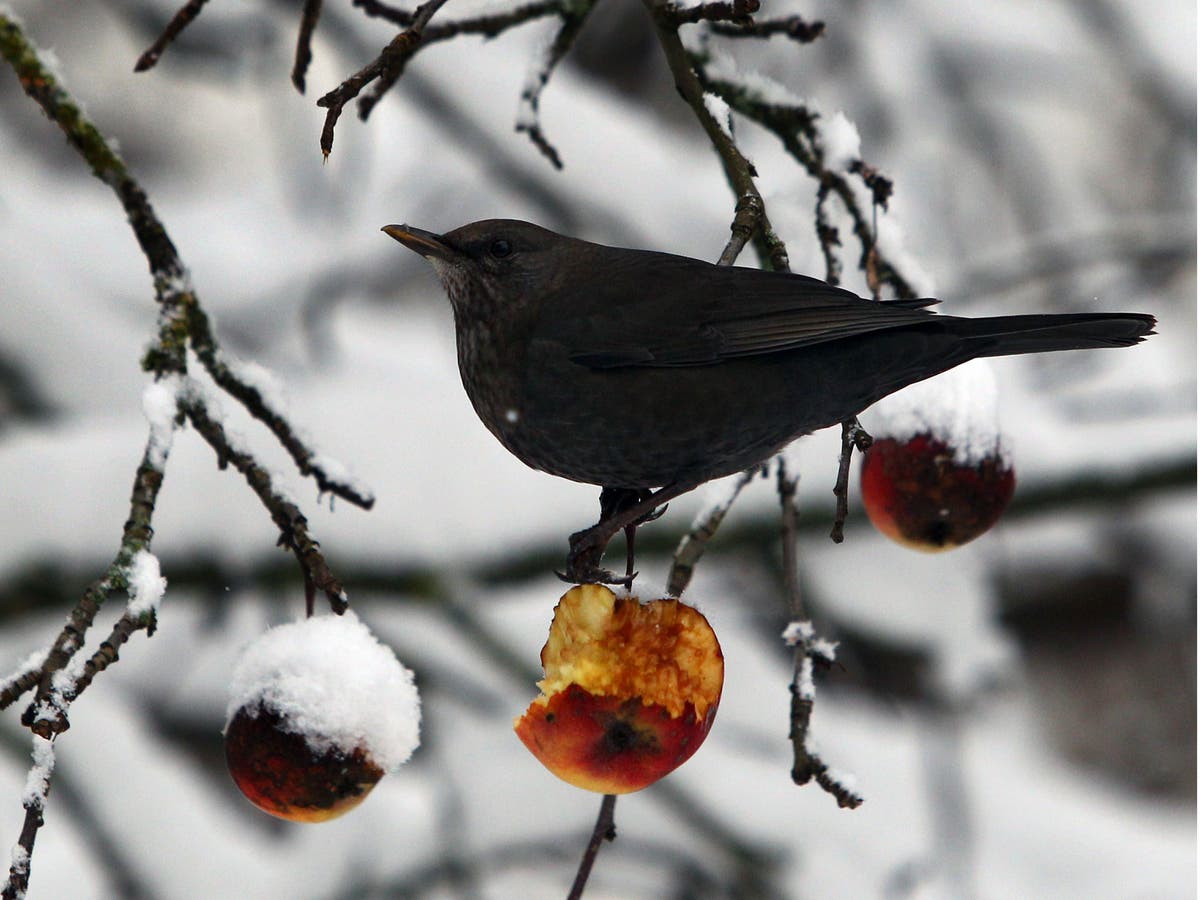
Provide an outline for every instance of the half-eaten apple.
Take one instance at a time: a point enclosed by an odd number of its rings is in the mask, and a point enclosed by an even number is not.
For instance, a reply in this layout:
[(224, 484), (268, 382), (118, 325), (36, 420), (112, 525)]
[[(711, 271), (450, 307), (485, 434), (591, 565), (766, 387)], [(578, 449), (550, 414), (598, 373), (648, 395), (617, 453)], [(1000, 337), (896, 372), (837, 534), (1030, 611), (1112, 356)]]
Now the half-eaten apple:
[(560, 599), (541, 658), (546, 676), (538, 684), (542, 693), (515, 723), (516, 733), (533, 755), (554, 774), (576, 787), (607, 794), (627, 793), (647, 787), (690, 759), (708, 734), (714, 719), (723, 684), (724, 659), (715, 634), (703, 614), (674, 598), (642, 602), (632, 596), (618, 596), (602, 585), (584, 584), (571, 589)]

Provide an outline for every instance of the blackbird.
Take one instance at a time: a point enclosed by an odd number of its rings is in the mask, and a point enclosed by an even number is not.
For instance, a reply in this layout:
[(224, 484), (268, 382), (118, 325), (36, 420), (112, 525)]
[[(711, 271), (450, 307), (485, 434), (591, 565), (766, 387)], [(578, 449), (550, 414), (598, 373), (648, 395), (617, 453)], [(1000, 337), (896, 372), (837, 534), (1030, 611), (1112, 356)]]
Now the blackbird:
[(554, 475), (603, 487), (601, 523), (572, 537), (566, 577), (576, 581), (600, 579), (599, 560), (611, 536), (651, 514), (658, 505), (703, 483), (760, 464), (797, 437), (850, 419), (882, 397), (975, 358), (1063, 350), (1131, 346), (1153, 332), (1153, 316), (1133, 313), (1019, 315), (972, 319), (932, 313), (933, 299), (874, 301), (804, 275), (725, 266), (671, 254), (598, 245), (517, 220), (484, 220), (439, 235), (406, 225), (388, 225), (382, 230), (432, 263), (453, 305), (460, 376), (477, 415), (502, 444), (527, 465)]

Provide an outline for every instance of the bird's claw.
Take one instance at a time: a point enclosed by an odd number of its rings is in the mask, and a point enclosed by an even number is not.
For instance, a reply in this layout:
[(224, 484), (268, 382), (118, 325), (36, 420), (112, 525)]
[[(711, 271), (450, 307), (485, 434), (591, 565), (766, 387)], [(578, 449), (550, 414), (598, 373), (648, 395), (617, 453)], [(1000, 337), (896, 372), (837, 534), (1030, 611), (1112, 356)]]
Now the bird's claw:
[(664, 503), (662, 506), (655, 509), (638, 520), (635, 524), (640, 525), (655, 521), (663, 516), (667, 511), (669, 504)]
[(612, 531), (601, 529), (598, 525), (571, 535), (569, 551), (565, 571), (555, 573), (561, 580), (574, 584), (594, 583), (598, 584), (619, 585), (629, 588), (637, 572), (620, 576), (600, 565), (605, 550), (612, 536)]

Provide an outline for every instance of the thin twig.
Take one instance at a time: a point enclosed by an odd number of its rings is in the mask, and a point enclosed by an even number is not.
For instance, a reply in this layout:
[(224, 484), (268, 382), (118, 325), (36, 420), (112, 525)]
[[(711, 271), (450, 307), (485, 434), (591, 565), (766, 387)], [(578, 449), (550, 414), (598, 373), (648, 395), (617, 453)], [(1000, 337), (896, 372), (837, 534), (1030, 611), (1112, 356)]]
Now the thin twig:
[(862, 427), (857, 418), (853, 417), (841, 424), (841, 444), (838, 473), (833, 490), (836, 500), (835, 518), (830, 533), (831, 540), (835, 543), (841, 543), (844, 539), (844, 527), (849, 511), (848, 497), (849, 491), (849, 472), (854, 448), (865, 453), (873, 442), (871, 435)]
[(358, 101), (358, 112), (360, 119), (366, 120), (374, 107), (386, 92), (390, 90), (401, 76), (407, 63), (424, 42), (426, 27), (432, 17), (448, 0), (428, 0), (414, 12), (412, 25), (402, 35), (407, 36), (403, 48), (395, 41), (396, 52), (387, 55), (387, 60), (371, 93)]
[(540, 120), (540, 97), (558, 63), (562, 60), (573, 44), (597, 0), (581, 0), (577, 3), (566, 4), (560, 12), (561, 26), (544, 52), (539, 64), (533, 68), (521, 95), (521, 106), (516, 127), (516, 131), (526, 133), (532, 142), (556, 169), (562, 169), (561, 157), (542, 131)]
[(655, 22), (655, 30), (680, 95), (692, 110), (720, 158), (727, 178), (738, 200), (739, 207), (747, 203), (746, 210), (755, 209), (758, 213), (755, 231), (755, 245), (761, 259), (774, 270), (789, 271), (786, 248), (771, 226), (762, 197), (754, 181), (757, 172), (738, 147), (731, 134), (714, 118), (704, 99), (705, 89), (700, 80), (691, 55), (684, 47), (678, 33), (678, 27), (662, 0), (644, 0)]
[(800, 43), (811, 43), (824, 34), (825, 23), (819, 20), (810, 22), (796, 15), (784, 18), (745, 23), (732, 24), (714, 21), (710, 28), (713, 33), (726, 37), (739, 38), (749, 37), (754, 38), (763, 38), (778, 34), (784, 35)]
[(691, 529), (680, 542), (674, 554), (667, 584), (667, 595), (674, 597), (681, 597), (690, 582), (696, 565), (740, 493), (751, 480), (763, 470), (760, 466), (740, 474), (734, 481), (727, 496), (696, 518)]
[(317, 105), (328, 110), (320, 141), (323, 154), (327, 159), (332, 149), (335, 125), (346, 103), (355, 98), (370, 83), (378, 81), (373, 93), (359, 102), (359, 116), (365, 120), (374, 106), (386, 91), (390, 89), (401, 76), (407, 63), (420, 49), (425, 39), (424, 31), (431, 18), (449, 0), (428, 0), (413, 13), (410, 25), (385, 46), (378, 57), (318, 100)]
[(215, 451), (220, 465), (231, 465), (241, 474), (268, 511), (280, 531), (280, 544), (293, 552), (306, 577), (325, 593), (333, 612), (341, 614), (348, 606), (343, 586), (332, 573), (317, 543), (308, 533), (307, 520), (298, 507), (275, 489), (270, 473), (251, 455), (233, 446), (228, 439), (223, 426), (210, 415), (206, 405), (189, 393), (180, 397), (180, 405), (190, 422)]
[(828, 209), (828, 199), (830, 195), (830, 188), (828, 182), (821, 182), (817, 191), (815, 213), (815, 229), (825, 263), (825, 279), (828, 284), (837, 285), (841, 283), (842, 264), (836, 248), (841, 246), (840, 236), (837, 227), (830, 223)]
[(732, 265), (746, 245), (754, 236), (764, 216), (762, 197), (755, 193), (741, 196), (735, 207), (735, 215), (730, 227), (731, 236), (717, 262), (718, 265)]
[[(130, 513), (123, 530), (120, 548), (102, 578), (88, 588), (69, 616), (68, 620), (52, 645), (42, 666), (36, 694), (22, 717), (22, 722), (40, 736), (48, 738), (69, 728), (66, 710), (78, 695), (77, 678), (62, 681), (58, 676), (72, 661), (101, 607), (110, 594), (127, 588), (128, 566), (138, 551), (149, 550), (153, 533), (151, 523), (157, 498), (164, 476), (155, 462), (158, 452), (153, 439), (148, 442), (135, 476), (130, 503)], [(143, 627), (150, 627), (149, 619)]]
[(170, 21), (161, 35), (138, 59), (134, 68), (134, 72), (143, 72), (155, 66), (165, 50), (188, 25), (199, 15), (207, 0), (188, 0)]
[(187, 328), (190, 345), (213, 380), (223, 391), (238, 400), (251, 415), (266, 426), (289, 454), (301, 475), (313, 478), (321, 492), (340, 497), (367, 511), (373, 507), (375, 498), (369, 490), (328, 471), (321, 463), (317, 451), (302, 440), (282, 411), (276, 410), (255, 384), (232, 369), (220, 348), (207, 315), (194, 299), (187, 308)]
[[(512, 27), (549, 15), (559, 13), (562, 5), (560, 0), (539, 0), (501, 12), (483, 15), (442, 23), (432, 24), (425, 28), (424, 35), (426, 44), (447, 39), (460, 35), (474, 34), (492, 38)], [(366, 15), (385, 19), (403, 28), (409, 27), (414, 22), (414, 14), (374, 0), (354, 0), (353, 5), (362, 8)]]
[(751, 16), (760, 9), (760, 0), (732, 0), (732, 2), (723, 2), (717, 1), (682, 7), (671, 4), (662, 4), (659, 14), (665, 19), (669, 19), (676, 25), (689, 24), (701, 22), (732, 22), (747, 26), (753, 25)]
[[(392, 87), (402, 74), (407, 63), (420, 50), (434, 43), (469, 34), (494, 37), (508, 29), (561, 11), (559, 0), (541, 0), (503, 12), (479, 16), (446, 23), (422, 25), (421, 39), (414, 43), (406, 39), (401, 46), (392, 49), (402, 35), (385, 48), (378, 58), (320, 100), (318, 105), (329, 109), (320, 145), (326, 158), (332, 148), (333, 130), (342, 108), (373, 80), (386, 78), (366, 97), (359, 101), (359, 118), (365, 120), (386, 91)], [(405, 28), (417, 25), (416, 15), (369, 0), (360, 0), (356, 5), (362, 6), (367, 14), (380, 16)], [(391, 62), (384, 58), (390, 54), (395, 55)]]
[(603, 798), (597, 819), (568, 896), (567, 900), (579, 900), (582, 896), (602, 842), (615, 840), (616, 832), (614, 816), (616, 795), (606, 794)]
[(814, 779), (822, 789), (831, 794), (841, 808), (857, 808), (863, 800), (841, 777), (835, 776), (816, 752), (811, 736), (811, 718), (816, 695), (814, 675), (817, 670), (828, 670), (834, 662), (836, 645), (817, 637), (805, 607), (799, 581), (799, 568), (796, 550), (798, 514), (795, 500), (798, 480), (788, 474), (785, 460), (782, 456), (777, 459), (777, 485), (781, 509), (781, 544), (784, 581), (792, 620), (784, 634), (785, 641), (793, 647), (793, 676), (789, 686), (791, 697), (789, 724), (789, 737), (793, 750), (792, 778), (794, 783), (801, 786)]
[(244, 405), (250, 414), (264, 423), (289, 453), (302, 475), (313, 477), (321, 491), (335, 495), (368, 510), (375, 500), (369, 492), (340, 480), (320, 466), (317, 452), (302, 440), (282, 414), (270, 407), (258, 389), (231, 369), (223, 357), (209, 321), (190, 282), (186, 267), (143, 189), (117, 153), (44, 64), (11, 19), (0, 15), (0, 53), (13, 67), (25, 91), (60, 128), (91, 169), (94, 175), (115, 190), (150, 268), (160, 312), (158, 339), (144, 355), (143, 367), (157, 375), (187, 372), (186, 348), (190, 345), (218, 385)]
[(31, 859), (37, 834), (44, 822), (43, 814), (55, 760), (52, 740), (36, 736), (33, 739), (33, 762), (22, 798), (25, 815), (21, 832), (13, 852), (8, 878), (4, 882), (0, 895), (5, 900), (23, 900), (28, 889)]
[[(872, 205), (886, 205), (892, 186), (891, 181), (860, 160), (851, 165), (851, 174), (832, 170), (826, 166), (816, 124), (818, 115), (799, 102), (789, 105), (766, 101), (752, 89), (744, 85), (711, 77), (707, 73), (708, 58), (704, 55), (688, 53), (687, 57), (703, 90), (716, 94), (736, 112), (756, 122), (776, 135), (786, 149), (818, 183), (818, 189), (837, 196), (849, 215), (861, 247), (859, 266), (865, 269), (875, 243), (875, 233), (870, 216), (858, 196), (849, 174), (856, 175), (871, 194)], [(880, 281), (889, 285), (896, 296), (902, 298), (916, 298), (917, 292), (891, 262), (876, 251), (873, 263)], [(827, 217), (818, 219), (818, 238), (822, 235), (821, 226), (829, 224)], [(829, 246), (823, 239), (823, 248), (828, 260)], [(825, 236), (836, 237), (835, 233), (824, 231)]]
[(306, 73), (312, 59), (311, 42), (320, 16), (323, 0), (306, 0), (302, 11), (294, 64), (291, 78), (294, 85), (301, 94), (305, 94), (306, 86)]

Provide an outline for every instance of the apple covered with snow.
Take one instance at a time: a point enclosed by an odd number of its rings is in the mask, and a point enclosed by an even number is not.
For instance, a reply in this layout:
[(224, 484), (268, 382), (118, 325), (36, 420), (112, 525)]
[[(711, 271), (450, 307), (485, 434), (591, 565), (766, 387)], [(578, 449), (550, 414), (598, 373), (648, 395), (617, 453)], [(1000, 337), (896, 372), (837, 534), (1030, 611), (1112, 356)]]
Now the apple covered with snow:
[(392, 651), (380, 643), (352, 611), (340, 616), (319, 616), (270, 629), (245, 650), (233, 673), (225, 732), (227, 766), (238, 788), (255, 806), (277, 817), (300, 822), (321, 822), (343, 814), (359, 804), (383, 776), (406, 761), (419, 743), (420, 703), (411, 672), (399, 663)]
[(862, 498), (869, 520), (885, 535), (906, 546), (933, 552), (959, 547), (989, 530), (998, 520), (1014, 494), (1015, 476), (1010, 453), (999, 430), (995, 381), (986, 360), (978, 359), (885, 398), (871, 408), (870, 427), (875, 440), (863, 457), (860, 480)]
[(571, 785), (606, 794), (628, 793), (648, 786), (683, 764), (700, 747), (713, 723), (723, 684), (724, 660), (715, 634), (703, 614), (674, 598), (642, 602), (631, 596), (619, 596), (600, 584), (586, 584), (573, 587), (559, 601), (541, 657), (546, 677), (537, 684), (542, 692), (513, 726), (520, 740), (548, 770)]

